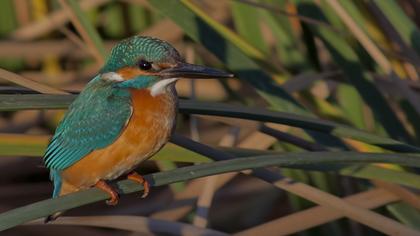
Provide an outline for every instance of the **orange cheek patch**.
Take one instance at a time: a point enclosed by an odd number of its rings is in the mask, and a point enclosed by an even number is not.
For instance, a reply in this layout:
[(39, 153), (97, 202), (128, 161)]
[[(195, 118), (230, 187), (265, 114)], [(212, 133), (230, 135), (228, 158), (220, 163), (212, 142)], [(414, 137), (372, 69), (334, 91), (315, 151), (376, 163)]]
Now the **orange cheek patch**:
[(125, 80), (130, 80), (142, 75), (156, 75), (159, 73), (155, 72), (150, 72), (144, 71), (135, 67), (125, 67), (120, 69), (116, 72)]

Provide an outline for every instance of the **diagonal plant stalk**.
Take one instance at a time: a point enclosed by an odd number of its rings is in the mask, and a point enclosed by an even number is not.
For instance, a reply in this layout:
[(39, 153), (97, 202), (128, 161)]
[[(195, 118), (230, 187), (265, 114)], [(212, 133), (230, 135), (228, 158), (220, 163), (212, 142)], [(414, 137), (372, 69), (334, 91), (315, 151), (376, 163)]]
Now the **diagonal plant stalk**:
[[(296, 233), (342, 218), (343, 216), (341, 212), (335, 211), (326, 206), (317, 206), (294, 213), (288, 215), (262, 224), (239, 232), (233, 235), (240, 236), (267, 235), (267, 236), (290, 235)], [(382, 189), (377, 188), (343, 198), (350, 203), (369, 209), (372, 209), (398, 200), (398, 196), (395, 195)]]
[[(10, 38), (21, 40), (27, 40), (25, 41), (33, 40), (47, 34), (55, 29), (64, 25), (69, 21), (69, 16), (67, 10), (61, 9), (62, 10), (57, 10), (51, 13), (51, 14), (44, 18), (19, 28), (10, 34)], [(88, 10), (106, 4), (111, 0), (84, 0), (80, 2), (80, 6), (82, 10)]]
[[(374, 113), (375, 117), (383, 126), (389, 135), (395, 139), (407, 142), (413, 142), (412, 138), (402, 123), (395, 114), (385, 98), (372, 83), (370, 77), (364, 73), (364, 69), (354, 49), (341, 37), (324, 28), (311, 25), (309, 27), (312, 33), (320, 38), (334, 60), (338, 66), (342, 69), (346, 76), (359, 93), (359, 94)], [(305, 0), (299, 0), (297, 4), (300, 14), (321, 20), (326, 20), (324, 13), (320, 8), (311, 1)]]
[(266, 56), (268, 52), (269, 45), (265, 41), (261, 32), (260, 22), (257, 20), (261, 12), (258, 8), (255, 8), (233, 1), (230, 4), (232, 11), (232, 16), (234, 25), (237, 32), (241, 37), (245, 39), (248, 43), (256, 48)]
[[(181, 113), (231, 117), (245, 119), (283, 124), (297, 127), (309, 130), (313, 130), (326, 133), (337, 136), (350, 138), (374, 145), (390, 150), (400, 152), (420, 152), (420, 148), (415, 146), (410, 145), (388, 138), (378, 136), (374, 134), (344, 125), (329, 121), (312, 118), (289, 113), (271, 111), (262, 109), (251, 108), (235, 105), (236, 106), (218, 103), (181, 100), (179, 108)], [(64, 96), (56, 95), (32, 95), (28, 94), (19, 96), (7, 95), (0, 95), (0, 111), (9, 111), (27, 109), (65, 109), (74, 99), (77, 95), (68, 95)]]
[[(202, 180), (204, 186), (200, 189), (202, 190), (201, 194), (197, 198), (196, 209), (196, 213), (193, 220), (193, 225), (205, 228), (209, 222), (209, 212), (213, 202), (215, 193), (217, 190), (216, 186), (218, 181), (219, 175), (210, 176)], [(220, 139), (219, 146), (232, 147), (237, 139), (240, 130), (236, 127), (233, 127), (234, 128), (230, 130)]]
[[(413, 230), (401, 224), (381, 215), (364, 209), (347, 203), (341, 199), (335, 196), (318, 189), (302, 183), (297, 182), (292, 179), (282, 176), (276, 172), (268, 170), (268, 169), (255, 167), (252, 171), (245, 173), (250, 173), (254, 176), (274, 185), (274, 186), (321, 205), (327, 206), (343, 212), (346, 216), (351, 219), (366, 225), (386, 234), (411, 234), (415, 233)], [(171, 142), (211, 158), (218, 161), (231, 159), (235, 156), (211, 148), (203, 144), (195, 142), (194, 141), (179, 135), (172, 135)], [(297, 161), (296, 157), (292, 160)], [(332, 152), (327, 153), (332, 154)]]
[(67, 109), (71, 102), (75, 99), (77, 95), (51, 95), (43, 94), (45, 95), (35, 94), (20, 94), (19, 96), (11, 95), (5, 95), (1, 94), (0, 97), (1, 104), (0, 107), (0, 111), (13, 111), (31, 109)]
[(47, 85), (43, 84), (37, 82), (23, 77), (19, 75), (1, 68), (0, 69), (0, 78), (9, 81), (13, 83), (33, 90), (41, 93), (63, 95), (68, 93), (59, 89), (54, 88)]
[[(193, 209), (193, 205), (195, 201), (195, 197), (198, 195), (202, 188), (203, 182), (208, 178), (201, 178), (190, 182), (184, 193), (177, 193), (177, 195), (173, 198), (179, 201), (191, 201), (191, 205), (187, 205), (182, 207), (178, 207), (176, 201), (166, 207), (169, 208), (155, 213), (150, 216), (157, 219), (176, 220), (180, 219), (189, 213)], [(263, 135), (256, 132), (254, 132), (239, 143), (237, 147), (244, 148), (249, 148), (266, 149), (270, 147), (275, 141), (275, 140), (269, 137)], [(240, 173), (233, 172), (220, 175), (217, 175), (217, 180), (216, 184), (215, 189), (219, 189)], [(196, 194), (190, 194), (194, 192)]]
[[(254, 168), (264, 167), (276, 165), (287, 166), (302, 165), (313, 161), (312, 155), (300, 155), (296, 153), (294, 154), (284, 154), (280, 159), (278, 155), (255, 156), (203, 164), (185, 167), (165, 172), (156, 173), (145, 176), (152, 186), (160, 186), (211, 175)], [(45, 200), (22, 207), (0, 214), (0, 230), (4, 230), (32, 220), (37, 219), (58, 211), (62, 211), (106, 199), (108, 195), (100, 190), (94, 188), (57, 198)], [(319, 163), (362, 162), (390, 162), (395, 160), (399, 160), (402, 158), (392, 158), (392, 155), (351, 153), (338, 158), (330, 153), (321, 153), (323, 158), (318, 159)], [(142, 186), (128, 180), (116, 182), (116, 186), (121, 194), (126, 194), (142, 190)], [(420, 166), (420, 159), (410, 156), (408, 164), (412, 166)]]
[(410, 205), (418, 210), (420, 210), (420, 199), (418, 195), (411, 191), (401, 186), (379, 180), (372, 180), (372, 183), (376, 186), (384, 189), (395, 194), (396, 195), (404, 202)]
[[(314, 164), (316, 165), (296, 166), (296, 168), (302, 169), (310, 171), (337, 171), (341, 175), (357, 178), (361, 178), (370, 180), (375, 179), (379, 179), (387, 182), (401, 185), (418, 189), (420, 189), (420, 176), (413, 173), (405, 172), (386, 168), (371, 164), (369, 165), (355, 165), (345, 166), (333, 165), (331, 169), (325, 165), (322, 166)], [(269, 151), (255, 150), (235, 148), (218, 148), (239, 158), (243, 157), (261, 155), (271, 155), (275, 153), (282, 155), (285, 153), (281, 153)], [(307, 155), (312, 155), (314, 159), (323, 158), (319, 155), (323, 155), (324, 152), (311, 152)], [(345, 153), (341, 152), (333, 152), (338, 155)], [(394, 155), (400, 155), (398, 154), (391, 154)], [(348, 154), (350, 152), (344, 152)]]
[[(153, 219), (151, 218), (139, 216), (118, 216), (114, 215), (112, 216), (97, 216), (75, 217), (60, 217), (59, 220), (49, 223), (55, 225), (70, 225), (91, 226), (115, 229), (119, 229), (146, 234), (159, 234), (182, 235), (204, 235), (227, 236), (228, 234), (218, 231), (194, 226), (189, 224), (164, 220)], [(38, 221), (31, 222), (27, 225), (45, 224), (40, 220)]]
[(244, 107), (217, 103), (199, 102), (200, 106), (197, 106), (197, 102), (192, 102), (187, 100), (183, 100), (180, 104), (180, 112), (192, 114), (211, 115), (253, 120), (283, 124), (321, 132), (329, 133), (333, 135), (351, 138), (382, 147), (390, 150), (404, 152), (419, 152), (420, 148), (410, 145), (388, 138), (382, 137), (344, 125), (338, 124), (334, 122), (312, 118), (297, 115), (288, 113), (270, 111), (261, 109), (248, 109)]
[[(201, 193), (201, 189), (203, 184), (203, 180), (202, 178), (196, 179), (188, 182), (187, 187), (181, 192), (176, 193), (174, 196), (174, 201), (168, 205), (163, 209), (157, 212), (153, 213), (149, 216), (155, 219), (161, 219), (174, 221), (178, 220), (182, 218), (190, 212), (191, 212), (196, 201), (196, 197)], [(228, 182), (238, 174), (234, 172), (226, 173), (218, 176), (218, 180), (216, 184), (216, 188), (218, 189), (225, 185)], [(180, 202), (185, 202), (186, 204), (182, 206), (177, 205)]]
[(353, 34), (379, 66), (381, 67), (383, 71), (395, 84), (405, 97), (410, 103), (419, 115), (420, 113), (420, 104), (418, 103), (419, 97), (411, 90), (406, 82), (401, 80), (393, 70), (391, 63), (385, 56), (382, 52), (370, 38), (349, 14), (345, 11), (344, 7), (340, 4), (338, 0), (325, 0), (337, 13), (337, 14), (342, 20)]
[(99, 35), (96, 30), (82, 11), (79, 5), (79, 3), (74, 0), (61, 0), (59, 1), (64, 9), (69, 12), (71, 21), (74, 25), (81, 35), (83, 39), (89, 47), (90, 51), (98, 63), (99, 64), (103, 64), (105, 58), (107, 54), (105, 48), (101, 39)]
[(280, 14), (290, 17), (294, 17), (305, 23), (320, 26), (322, 26), (333, 31), (334, 32), (342, 34), (346, 34), (348, 32), (346, 32), (341, 29), (339, 29), (323, 21), (314, 18), (308, 17), (294, 13), (289, 12), (273, 4), (267, 4), (255, 1), (249, 0), (235, 0), (235, 1), (252, 6), (263, 9)]
[(375, 0), (371, 2), (373, 2), (383, 13), (403, 40), (405, 44), (409, 45), (411, 49), (420, 54), (420, 30), (412, 20), (405, 14), (403, 10), (398, 3), (398, 1), (393, 0), (383, 1), (379, 0)]

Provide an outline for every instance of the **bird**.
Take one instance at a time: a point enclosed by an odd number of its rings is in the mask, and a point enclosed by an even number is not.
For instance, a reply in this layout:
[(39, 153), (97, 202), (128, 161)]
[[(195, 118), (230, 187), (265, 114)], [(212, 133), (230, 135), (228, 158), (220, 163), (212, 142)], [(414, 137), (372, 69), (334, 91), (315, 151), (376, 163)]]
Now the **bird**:
[[(49, 143), (43, 158), (44, 164), (50, 171), (50, 177), (54, 188), (52, 196), (54, 198), (89, 188), (96, 187), (106, 192), (109, 196), (107, 205), (116, 205), (119, 200), (119, 194), (107, 183), (123, 175), (144, 187), (143, 198), (149, 194), (149, 183), (139, 174), (135, 170), (141, 163), (150, 158), (160, 150), (168, 141), (175, 128), (178, 105), (178, 98), (174, 84), (181, 78), (197, 79), (202, 78), (232, 78), (232, 74), (205, 66), (186, 63), (177, 50), (167, 42), (153, 37), (135, 35), (123, 40), (118, 43), (113, 47), (109, 56), (96, 76), (89, 82), (72, 103), (57, 127), (54, 134)], [(56, 219), (64, 212), (57, 212), (45, 218), (46, 223)]]

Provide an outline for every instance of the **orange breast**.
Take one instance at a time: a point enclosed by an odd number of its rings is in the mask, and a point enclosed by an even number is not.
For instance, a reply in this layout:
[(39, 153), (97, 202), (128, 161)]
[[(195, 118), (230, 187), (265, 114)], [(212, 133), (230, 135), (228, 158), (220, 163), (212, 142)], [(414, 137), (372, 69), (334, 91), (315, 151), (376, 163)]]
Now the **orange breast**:
[(153, 98), (147, 89), (141, 90), (131, 90), (132, 98), (133, 113), (129, 121), (121, 135), (115, 142), (105, 148), (96, 150), (62, 172), (63, 187), (70, 185), (73, 190), (89, 187), (95, 184), (100, 179), (108, 180), (116, 178), (122, 174), (131, 170), (143, 161), (149, 158), (159, 150), (168, 140), (174, 125), (176, 114), (176, 95), (174, 91), (169, 91)]

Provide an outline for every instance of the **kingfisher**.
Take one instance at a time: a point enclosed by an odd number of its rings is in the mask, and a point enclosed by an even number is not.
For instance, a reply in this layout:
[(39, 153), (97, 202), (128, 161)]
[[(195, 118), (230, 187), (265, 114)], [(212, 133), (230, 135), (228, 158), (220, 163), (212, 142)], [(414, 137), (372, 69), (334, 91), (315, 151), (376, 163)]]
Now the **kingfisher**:
[[(156, 38), (141, 36), (134, 36), (121, 41), (114, 46), (105, 64), (99, 72), (86, 86), (70, 106), (64, 117), (58, 126), (48, 146), (43, 158), (45, 166), (50, 170), (50, 177), (53, 182), (53, 198), (92, 187), (96, 187), (106, 192), (111, 197), (105, 202), (110, 205), (116, 205), (119, 200), (118, 194), (107, 182), (124, 175), (129, 179), (144, 186), (143, 198), (149, 194), (149, 183), (139, 174), (135, 170), (139, 165), (159, 151), (168, 141), (175, 127), (178, 101), (175, 84), (180, 78), (231, 78), (232, 74), (208, 67), (186, 63), (175, 48), (168, 43)], [(62, 213), (58, 212), (47, 217), (46, 222), (57, 219)]]

